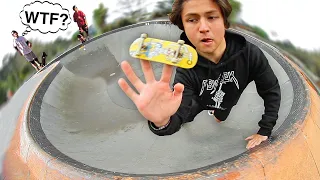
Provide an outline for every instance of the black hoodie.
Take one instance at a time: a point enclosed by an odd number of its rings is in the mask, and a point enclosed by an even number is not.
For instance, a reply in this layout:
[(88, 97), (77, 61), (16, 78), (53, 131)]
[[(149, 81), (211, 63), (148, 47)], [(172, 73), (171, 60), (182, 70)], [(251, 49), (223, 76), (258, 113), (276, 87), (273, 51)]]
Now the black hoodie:
[[(194, 121), (195, 116), (204, 110), (214, 110), (214, 116), (218, 119), (222, 121), (226, 120), (232, 108), (238, 101), (243, 91), (251, 81), (255, 81), (257, 91), (264, 101), (265, 111), (261, 119), (258, 124), (260, 128), (257, 134), (266, 136), (270, 136), (273, 128), (278, 118), (278, 114), (281, 98), (278, 80), (270, 66), (267, 59), (261, 50), (256, 46), (249, 42), (241, 35), (226, 31), (225, 37), (226, 41), (226, 49), (221, 59), (217, 64), (203, 57), (198, 54), (198, 61), (195, 67), (188, 69), (177, 68), (175, 77), (174, 84), (179, 83), (183, 84), (185, 88), (183, 93), (182, 102), (178, 110), (170, 119), (168, 126), (163, 129), (158, 129), (152, 122), (148, 122), (150, 130), (157, 135), (170, 135), (178, 131), (183, 123)], [(193, 46), (184, 33), (179, 37), (189, 45)]]

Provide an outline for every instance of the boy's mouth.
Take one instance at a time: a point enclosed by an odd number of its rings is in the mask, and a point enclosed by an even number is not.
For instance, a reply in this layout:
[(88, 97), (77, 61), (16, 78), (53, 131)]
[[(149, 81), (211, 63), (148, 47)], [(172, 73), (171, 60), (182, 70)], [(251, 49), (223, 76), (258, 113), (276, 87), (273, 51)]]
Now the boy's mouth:
[(211, 46), (213, 42), (213, 39), (209, 38), (204, 38), (201, 40), (201, 44), (202, 43), (206, 46)]
[(201, 41), (201, 42), (208, 43), (212, 42), (214, 40), (210, 38), (203, 38)]

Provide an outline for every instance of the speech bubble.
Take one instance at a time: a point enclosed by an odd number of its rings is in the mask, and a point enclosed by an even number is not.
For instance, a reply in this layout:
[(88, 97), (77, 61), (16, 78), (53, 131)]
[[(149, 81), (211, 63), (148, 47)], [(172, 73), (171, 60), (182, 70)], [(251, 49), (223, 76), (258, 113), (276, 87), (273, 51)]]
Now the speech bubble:
[(68, 26), (71, 22), (71, 17), (70, 19), (69, 11), (61, 6), (59, 3), (53, 3), (46, 1), (42, 2), (38, 1), (36, 1), (29, 4), (26, 4), (23, 9), (20, 13), (21, 22), (26, 26), (27, 26), (25, 32), (24, 30), (23, 35), (25, 35), (32, 30), (37, 31), (38, 31), (44, 34), (51, 33), (55, 33), (59, 31), (60, 30), (65, 31), (68, 27)]
[(31, 32), (31, 28), (30, 27), (26, 27), (26, 29), (22, 34), (24, 37), (27, 33), (28, 35), (28, 32)]

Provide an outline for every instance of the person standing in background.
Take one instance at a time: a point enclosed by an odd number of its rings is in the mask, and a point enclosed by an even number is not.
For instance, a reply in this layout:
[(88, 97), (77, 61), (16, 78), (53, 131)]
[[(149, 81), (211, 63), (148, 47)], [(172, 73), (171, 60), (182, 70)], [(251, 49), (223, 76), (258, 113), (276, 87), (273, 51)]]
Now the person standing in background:
[(42, 59), (42, 63), (40, 63), (37, 57), (34, 53), (31, 48), (32, 46), (31, 42), (27, 40), (22, 36), (19, 36), (17, 31), (13, 30), (11, 33), (14, 38), (13, 43), (14, 48), (23, 56), (25, 57), (28, 62), (30, 62), (33, 67), (38, 71), (43, 67), (45, 66), (45, 60), (47, 56), (48, 55), (44, 52), (43, 51)]
[[(78, 40), (80, 35), (81, 38), (80, 39), (82, 40), (79, 40), (83, 43), (84, 41), (82, 39), (89, 39), (89, 35), (88, 24), (86, 18), (86, 16), (82, 11), (78, 10), (78, 9), (74, 4), (73, 8), (74, 12), (73, 17), (74, 22), (76, 22), (78, 26), (79, 30)], [(84, 33), (85, 31), (86, 33), (87, 38), (85, 38)]]

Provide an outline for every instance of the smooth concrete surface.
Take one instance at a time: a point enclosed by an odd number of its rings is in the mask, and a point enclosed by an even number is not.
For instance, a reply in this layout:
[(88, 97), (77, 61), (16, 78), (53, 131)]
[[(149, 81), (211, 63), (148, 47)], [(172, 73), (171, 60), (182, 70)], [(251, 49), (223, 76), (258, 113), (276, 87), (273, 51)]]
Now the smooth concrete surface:
[[(124, 76), (119, 66), (120, 61), (128, 60), (134, 67), (139, 76), (143, 76), (138, 60), (129, 57), (128, 50), (131, 42), (145, 32), (151, 37), (176, 41), (181, 33), (176, 27), (160, 23), (134, 27), (106, 35), (87, 44), (85, 50), (77, 49), (60, 59), (61, 69), (56, 75), (43, 96), (40, 112), (40, 117), (41, 126), (45, 136), (56, 149), (72, 159), (92, 167), (113, 172), (133, 174), (157, 174), (181, 172), (200, 168), (226, 160), (245, 152), (246, 143), (245, 138), (257, 132), (259, 128), (258, 123), (264, 110), (263, 102), (256, 91), (254, 82), (250, 83), (242, 95), (238, 103), (232, 110), (231, 114), (225, 122), (219, 124), (205, 111), (199, 114), (194, 121), (183, 126), (180, 131), (170, 136), (160, 137), (153, 134), (149, 129), (145, 119), (141, 116), (132, 102), (126, 97), (117, 84), (118, 79)], [(274, 131), (278, 129), (289, 114), (293, 101), (293, 88), (290, 79), (277, 61), (270, 55), (264, 51), (280, 82), (282, 98), (278, 121)], [(162, 64), (153, 63), (154, 69), (158, 79), (161, 73)]]

